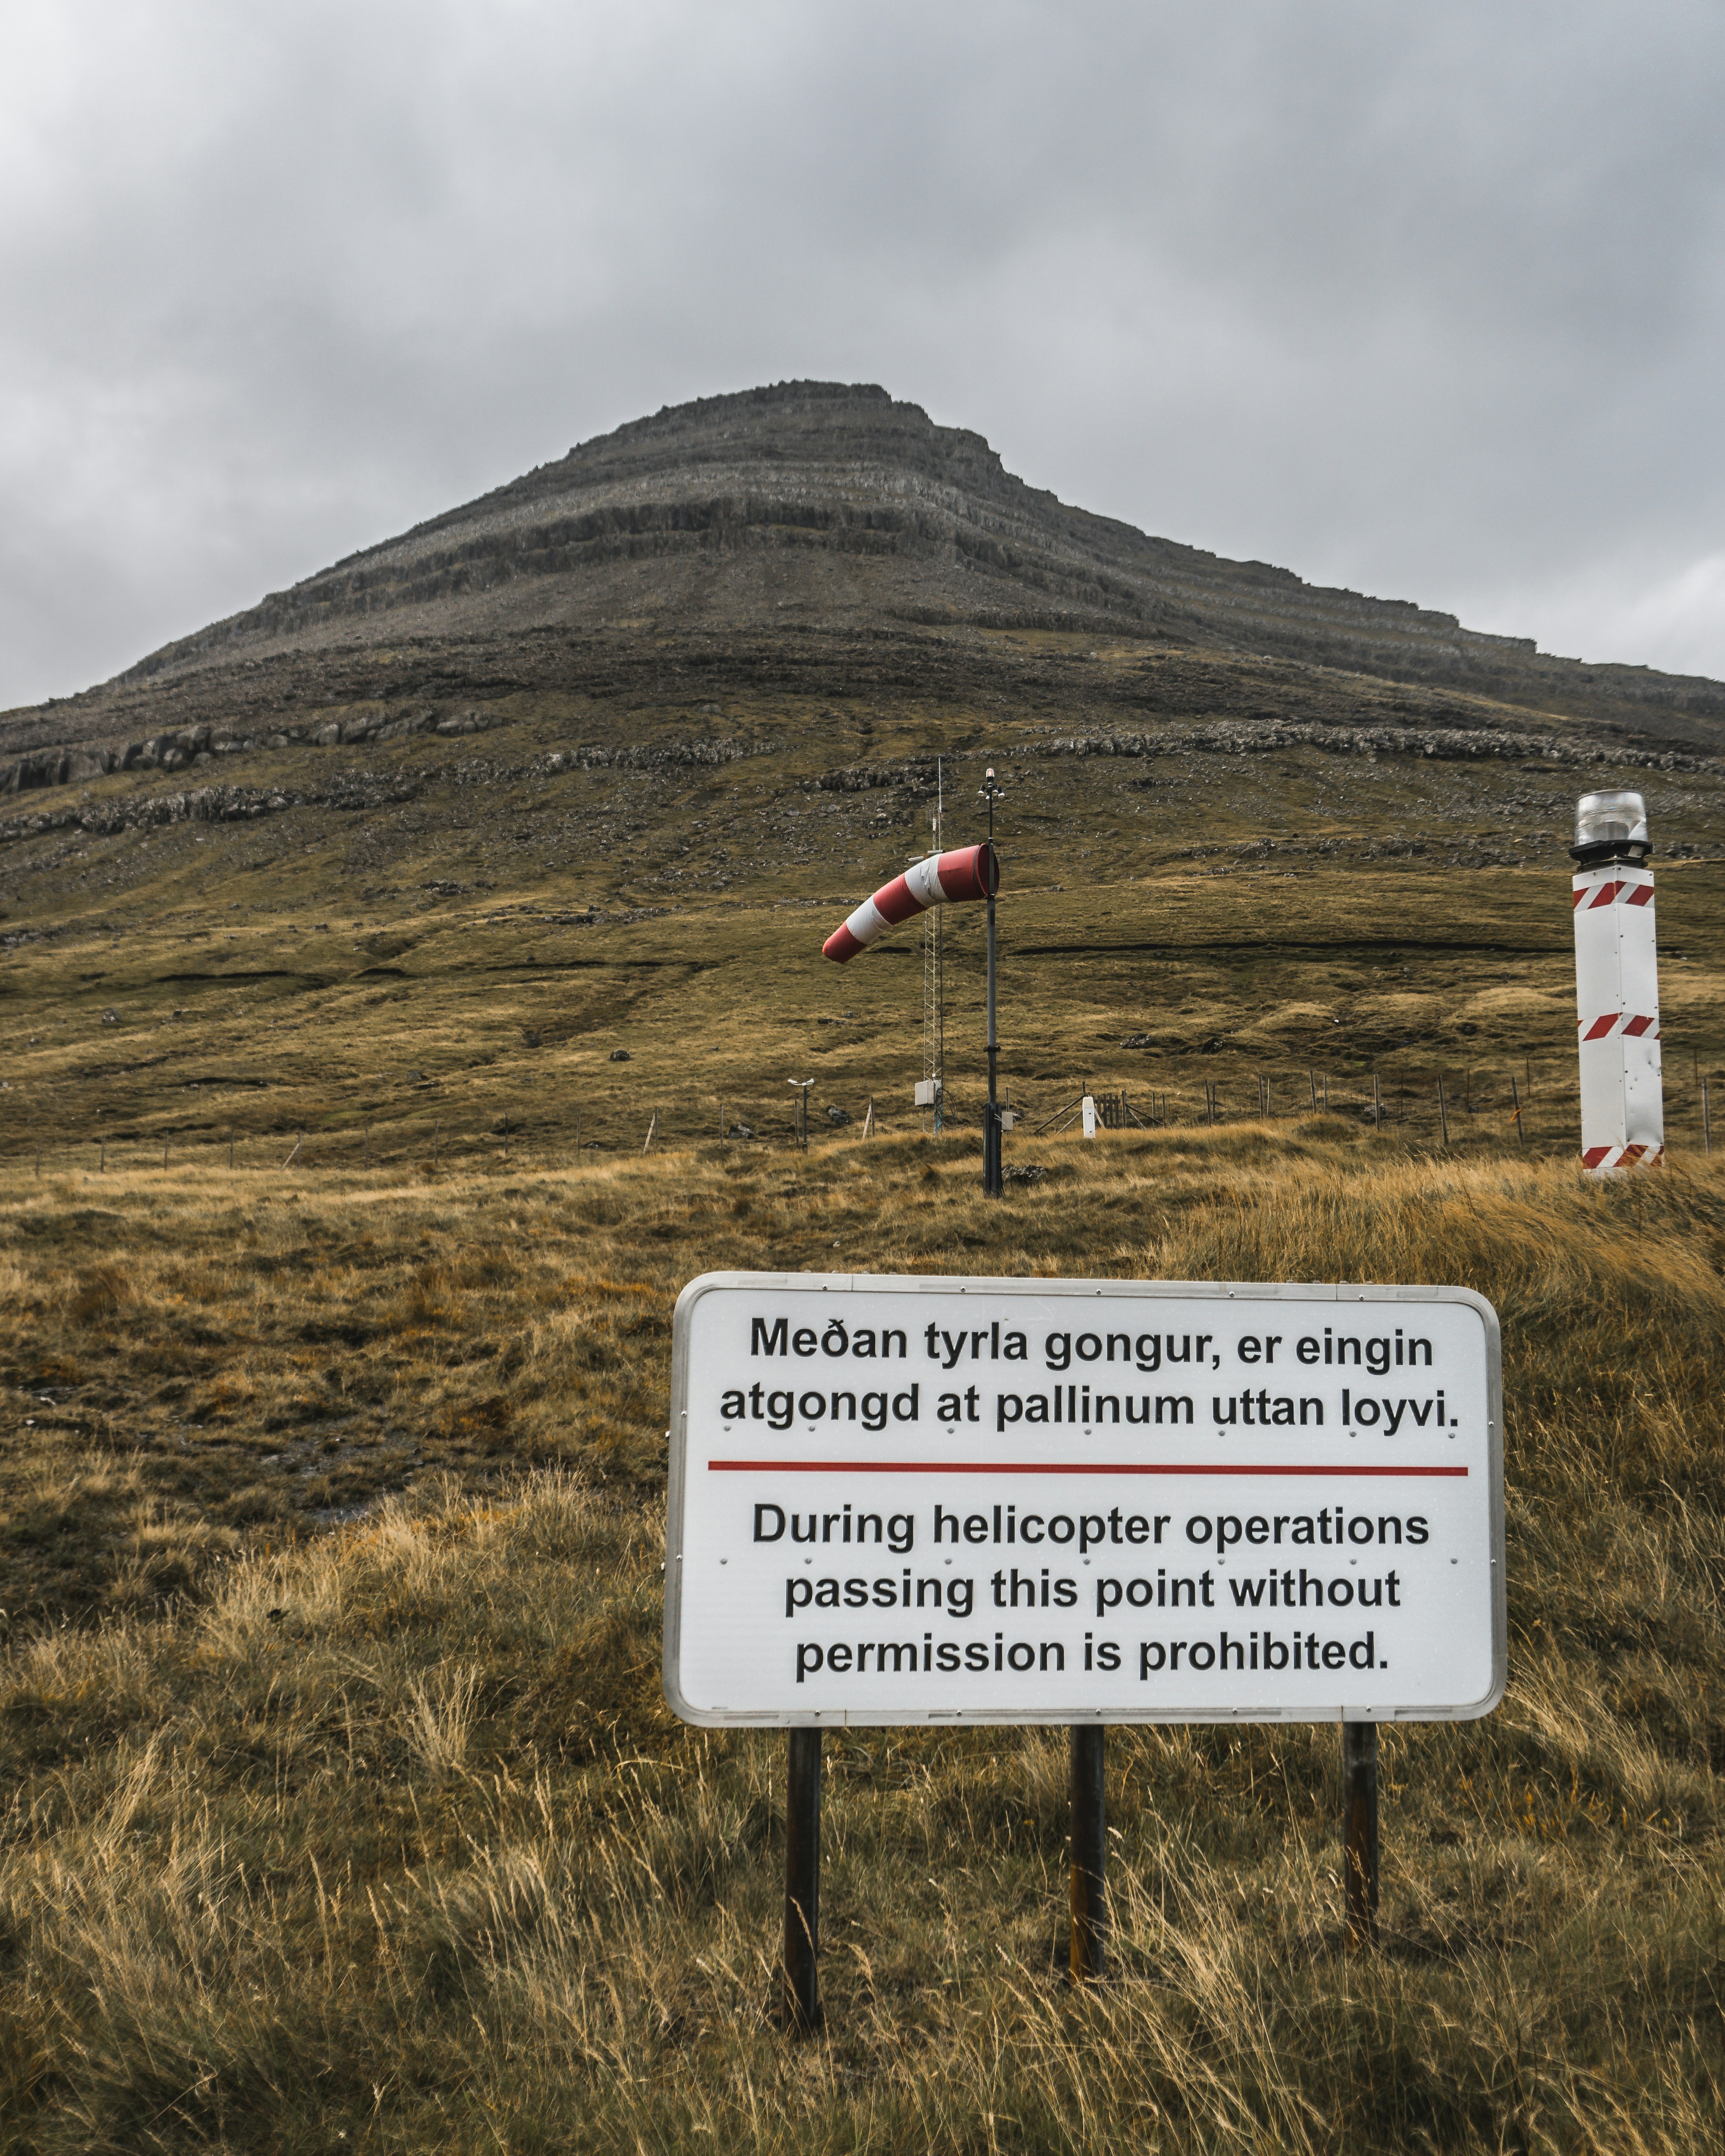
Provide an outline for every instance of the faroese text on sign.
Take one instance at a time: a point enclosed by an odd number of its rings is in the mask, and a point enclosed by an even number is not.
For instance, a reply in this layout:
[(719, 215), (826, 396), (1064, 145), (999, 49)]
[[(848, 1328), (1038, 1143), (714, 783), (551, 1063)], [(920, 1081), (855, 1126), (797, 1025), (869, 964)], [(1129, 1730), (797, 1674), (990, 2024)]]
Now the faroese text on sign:
[(1463, 1289), (721, 1274), (692, 1281), (679, 1301), (675, 1335), (665, 1643), (666, 1696), (684, 1718), (703, 1723), (1449, 1717), (1486, 1712), (1502, 1694), (1505, 1661), (1499, 1335), (1491, 1306)]

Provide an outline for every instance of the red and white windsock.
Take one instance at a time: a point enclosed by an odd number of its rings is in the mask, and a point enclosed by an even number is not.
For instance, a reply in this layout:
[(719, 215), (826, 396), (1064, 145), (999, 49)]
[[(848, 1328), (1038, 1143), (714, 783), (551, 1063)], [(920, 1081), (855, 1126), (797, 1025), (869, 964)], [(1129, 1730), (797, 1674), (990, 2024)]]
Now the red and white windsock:
[(1578, 803), (1574, 891), (1583, 1163), (1587, 1171), (1601, 1173), (1659, 1163), (1663, 1153), (1663, 1116), (1653, 876), (1647, 862), (1651, 849), (1643, 798), (1632, 791), (1584, 795)]
[(939, 905), (989, 898), (999, 888), (999, 860), (991, 844), (985, 844), (928, 856), (875, 892), (824, 942), (823, 956), (842, 965), (879, 937), (888, 928)]

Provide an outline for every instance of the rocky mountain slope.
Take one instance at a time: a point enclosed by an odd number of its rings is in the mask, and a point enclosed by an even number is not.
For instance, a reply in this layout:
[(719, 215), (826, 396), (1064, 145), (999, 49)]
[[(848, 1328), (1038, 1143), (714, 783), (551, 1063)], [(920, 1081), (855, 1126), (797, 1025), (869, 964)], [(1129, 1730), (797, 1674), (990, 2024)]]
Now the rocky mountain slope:
[[(321, 1160), (377, 1147), (488, 1143), (493, 1123), (542, 1148), (712, 1135), (732, 1122), (783, 1136), (789, 1076), (819, 1068), (828, 1105), (901, 1111), (925, 1058), (919, 937), (897, 937), (841, 974), (819, 957), (824, 935), (873, 886), (927, 846), (942, 789), (948, 842), (978, 835), (978, 786), (996, 769), (1013, 1018), (1000, 1067), (1018, 1101), (1052, 1106), (1084, 1078), (1168, 1101), (1293, 1099), (1365, 1101), (1379, 1080), (1433, 1116), (1435, 1070), (1483, 1117), (1514, 1111), (1509, 1077), (1574, 1071), (1567, 836), (1577, 793), (1615, 783), (1645, 790), (1659, 847), (1665, 1036), (1690, 1062), (1683, 1130), (1699, 1129), (1701, 1058), (1717, 1052), (1717, 924), (1725, 906), (1725, 752), (1717, 685), (1564, 664), (1414, 609), (1312, 590), (1284, 572), (1222, 562), (1065, 508), (1007, 475), (988, 447), (874, 391), (799, 385), (662, 413), (159, 654), (98, 690), (0, 721), (0, 1163), (231, 1141), (280, 1161), (302, 1131)], [(979, 932), (957, 909), (946, 943), (955, 1041), (974, 1026)], [(953, 1060), (948, 1127), (975, 1122), (977, 1094)]]
[(0, 792), (75, 782), (107, 771), (188, 763), (218, 741), (291, 737), (300, 706), (345, 706), (380, 690), (408, 704), (446, 703), (428, 722), (459, 721), (446, 701), (535, 687), (600, 690), (643, 671), (719, 691), (745, 679), (818, 688), (822, 680), (962, 675), (1014, 696), (998, 677), (1000, 631), (1078, 632), (1228, 661), (1250, 657), (1412, 686), (1426, 693), (1403, 715), (1420, 722), (1491, 723), (1481, 710), (1432, 705), (1460, 696), (1712, 749), (1725, 742), (1725, 687), (1710, 680), (1552, 659), (1526, 640), (1476, 634), (1443, 613), (1307, 585), (1286, 569), (1219, 558), (1071, 507), (1012, 475), (980, 435), (946, 427), (875, 387), (797, 382), (689, 403), (638, 421), (157, 652), (102, 688), (0, 718)]

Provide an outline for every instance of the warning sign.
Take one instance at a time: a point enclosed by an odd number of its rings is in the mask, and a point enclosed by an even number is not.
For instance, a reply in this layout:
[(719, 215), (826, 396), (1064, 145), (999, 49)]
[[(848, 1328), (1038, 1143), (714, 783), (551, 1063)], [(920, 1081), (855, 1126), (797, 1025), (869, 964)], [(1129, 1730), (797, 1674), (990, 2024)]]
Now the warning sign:
[(665, 1650), (666, 1697), (684, 1719), (703, 1724), (1442, 1718), (1482, 1715), (1502, 1697), (1506, 1656), (1499, 1332), (1491, 1306), (1465, 1289), (713, 1274), (685, 1288), (675, 1316)]

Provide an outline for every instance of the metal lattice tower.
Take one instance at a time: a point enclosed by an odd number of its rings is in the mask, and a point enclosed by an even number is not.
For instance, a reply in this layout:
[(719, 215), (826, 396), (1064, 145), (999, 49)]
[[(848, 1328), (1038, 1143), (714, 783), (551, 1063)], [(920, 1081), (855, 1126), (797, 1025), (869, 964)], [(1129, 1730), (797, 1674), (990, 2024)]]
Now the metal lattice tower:
[[(924, 915), (924, 1078), (937, 1081), (933, 1111), (935, 1132), (941, 1133), (943, 1119), (943, 1029), (944, 1011), (942, 957), (943, 906), (935, 906)], [(938, 854), (942, 845), (943, 808), (943, 760), (937, 758), (937, 803), (932, 819), (932, 851)]]

